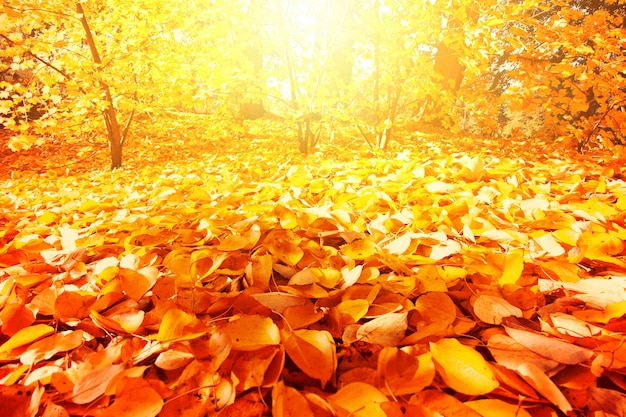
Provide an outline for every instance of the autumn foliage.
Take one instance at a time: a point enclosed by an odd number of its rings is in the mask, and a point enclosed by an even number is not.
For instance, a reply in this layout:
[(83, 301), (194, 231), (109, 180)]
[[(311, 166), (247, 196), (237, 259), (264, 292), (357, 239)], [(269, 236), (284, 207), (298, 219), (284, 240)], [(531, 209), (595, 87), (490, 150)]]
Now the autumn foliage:
[(386, 152), (371, 153), (366, 144), (322, 143), (318, 152), (303, 156), (276, 137), (236, 143), (164, 139), (158, 151), (148, 141), (135, 143), (136, 156), (124, 170), (101, 170), (97, 158), (64, 167), (53, 156), (68, 152), (66, 148), (48, 149), (44, 156), (27, 150), (3, 168), (1, 279), (0, 405), (14, 416), (157, 416), (291, 416), (397, 416), (432, 415), (493, 416), (623, 415), (625, 386), (624, 317), (626, 302), (624, 243), (626, 196), (622, 168), (608, 156), (596, 153), (593, 160), (549, 147), (531, 150), (524, 144), (507, 146), (474, 138), (451, 141), (441, 135), (412, 135)]
[[(192, 1), (179, 2), (99, 0), (86, 1), (48, 0), (44, 8), (39, 1), (21, 0), (0, 3), (0, 76), (0, 123), (13, 132), (7, 146), (16, 151), (51, 140), (107, 142), (112, 168), (122, 166), (122, 149), (133, 136), (156, 137), (169, 133), (168, 119), (191, 114), (211, 115), (195, 120), (209, 136), (231, 137), (242, 132), (234, 122), (242, 105), (263, 106), (271, 114), (298, 124), (296, 130), (286, 134), (298, 137), (302, 153), (321, 135), (350, 134), (350, 127), (373, 147), (385, 148), (406, 125), (430, 126), (496, 137), (549, 138), (581, 153), (599, 147), (624, 156), (626, 126), (625, 52), (626, 6), (618, 0), (430, 1), (337, 0), (285, 2), (270, 0), (214, 2), (201, 6)], [(310, 114), (320, 115), (324, 128), (310, 126), (301, 119)]]
[(375, 1), (282, 2), (278, 1), (186, 2), (97, 0), (81, 2), (0, 2), (0, 24), (11, 30), (0, 35), (0, 254), (0, 412), (10, 417), (124, 416), (311, 417), (527, 417), (626, 416), (626, 190), (624, 160), (624, 7), (620, 2), (538, 1), (435, 2)]

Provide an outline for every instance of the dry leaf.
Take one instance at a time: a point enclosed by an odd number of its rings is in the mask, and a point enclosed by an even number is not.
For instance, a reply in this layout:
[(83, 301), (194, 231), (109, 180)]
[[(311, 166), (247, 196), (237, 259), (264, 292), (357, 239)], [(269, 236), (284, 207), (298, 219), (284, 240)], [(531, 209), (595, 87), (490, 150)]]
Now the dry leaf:
[(292, 387), (285, 386), (283, 382), (279, 381), (272, 389), (272, 416), (279, 417), (313, 417), (315, 416), (306, 398), (302, 394)]
[(279, 330), (277, 326), (270, 318), (258, 316), (243, 315), (229, 322), (224, 326), (220, 328), (220, 332), (229, 337), (233, 349), (246, 351), (255, 350), (270, 345), (277, 345), (281, 342)]
[(473, 307), (474, 314), (482, 321), (489, 324), (494, 324), (498, 325), (502, 323), (502, 318), (514, 316), (519, 318), (523, 317), (522, 311), (518, 308), (512, 305), (504, 299), (500, 297), (482, 294), (474, 300)]
[(547, 375), (540, 369), (531, 363), (524, 363), (518, 367), (517, 371), (530, 385), (564, 413), (572, 412), (572, 407), (567, 399), (563, 394)]
[(377, 344), (383, 346), (399, 346), (405, 337), (408, 326), (407, 320), (408, 314), (406, 311), (401, 313), (390, 313), (380, 316), (369, 321), (362, 325), (357, 329), (356, 336), (359, 341), (365, 341), (373, 344)]
[(567, 342), (532, 332), (513, 328), (505, 326), (506, 333), (520, 344), (532, 351), (544, 357), (560, 363), (574, 365), (589, 360), (593, 355), (593, 351), (582, 347), (577, 346)]
[(499, 384), (485, 359), (476, 351), (470, 347), (461, 344), (455, 339), (442, 339), (435, 343), (429, 343), (430, 348), (437, 371), (449, 387), (461, 393), (472, 395), (482, 395), (490, 392), (497, 388)]
[(336, 349), (332, 336), (326, 331), (302, 329), (293, 331), (285, 330), (280, 330), (281, 338), (286, 351), (289, 356), (300, 369), (312, 378), (319, 380), (323, 388), (329, 382), (334, 375), (337, 365)]
[(435, 377), (435, 369), (430, 352), (416, 357), (397, 348), (393, 347), (384, 347), (379, 354), (378, 358), (377, 371), (380, 381), (379, 386), (382, 391), (389, 391), (389, 395), (398, 396), (416, 393), (430, 385)]
[(387, 417), (380, 405), (387, 401), (387, 397), (374, 387), (368, 384), (360, 382), (353, 382), (343, 387), (333, 394), (328, 397), (328, 401), (335, 409), (337, 413), (337, 417)]

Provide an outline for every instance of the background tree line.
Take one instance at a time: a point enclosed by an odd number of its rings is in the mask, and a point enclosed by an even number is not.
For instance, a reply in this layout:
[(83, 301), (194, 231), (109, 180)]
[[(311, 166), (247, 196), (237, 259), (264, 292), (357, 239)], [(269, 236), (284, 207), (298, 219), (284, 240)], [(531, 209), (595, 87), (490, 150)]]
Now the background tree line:
[[(62, 0), (2, 2), (0, 41), (0, 123), (15, 132), (8, 145), (16, 151), (50, 139), (108, 141), (113, 168), (121, 166), (123, 144), (134, 135), (155, 138), (168, 131), (203, 132), (225, 137), (242, 133), (241, 118), (277, 117), (289, 121), (304, 153), (318, 137), (349, 129), (372, 146), (382, 148), (402, 130), (435, 126), (454, 132), (468, 130), (481, 135), (527, 135), (561, 141), (582, 151), (594, 145), (621, 151), (626, 135), (626, 21), (626, 4), (617, 0), (594, 1), (568, 0), (499, 0), (479, 1), (337, 0), (313, 1), (262, 0), (156, 2), (145, 0), (93, 0), (78, 2)], [(241, 104), (254, 104), (254, 112), (242, 111)]]

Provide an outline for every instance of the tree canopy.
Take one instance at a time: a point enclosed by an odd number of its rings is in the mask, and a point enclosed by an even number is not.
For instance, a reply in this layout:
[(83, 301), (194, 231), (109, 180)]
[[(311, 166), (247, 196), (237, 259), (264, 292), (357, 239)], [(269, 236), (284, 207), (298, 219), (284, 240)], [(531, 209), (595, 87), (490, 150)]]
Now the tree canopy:
[(320, 114), (334, 126), (364, 126), (360, 133), (375, 146), (383, 147), (395, 127), (413, 122), (416, 129), (431, 126), (497, 135), (531, 134), (523, 118), (532, 119), (534, 137), (550, 137), (582, 150), (591, 146), (623, 146), (625, 81), (624, 4), (616, 1), (478, 1), (454, 0), (449, 2), (429, 1), (338, 0), (293, 2), (274, 0), (219, 2), (176, 2), (97, 0), (79, 3), (62, 0), (37, 1), (21, 0), (2, 4), (0, 44), (0, 115), (3, 126), (16, 132), (9, 144), (12, 149), (23, 149), (55, 136), (68, 140), (109, 138), (114, 166), (120, 166), (122, 141), (132, 135), (149, 135), (158, 141), (158, 136), (179, 125), (174, 121), (191, 112), (207, 116), (193, 120), (213, 135), (227, 137), (240, 131), (236, 118), (241, 103), (262, 103), (268, 112), (293, 120), (312, 111)]

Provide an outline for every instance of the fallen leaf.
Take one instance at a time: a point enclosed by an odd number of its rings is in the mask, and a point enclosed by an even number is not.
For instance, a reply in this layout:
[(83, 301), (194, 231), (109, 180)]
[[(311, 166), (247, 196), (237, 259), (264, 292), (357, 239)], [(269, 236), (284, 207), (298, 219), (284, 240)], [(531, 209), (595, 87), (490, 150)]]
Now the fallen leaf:
[(320, 381), (323, 388), (331, 379), (335, 373), (337, 365), (336, 348), (332, 337), (329, 332), (325, 331), (302, 329), (290, 331), (283, 329), (280, 333), (283, 344), (288, 355), (301, 370), (311, 377)]
[(384, 391), (388, 391), (391, 396), (399, 396), (418, 392), (430, 385), (435, 377), (435, 368), (430, 353), (425, 353), (418, 356), (414, 356), (395, 347), (384, 347), (379, 354), (378, 358), (377, 371), (380, 380), (379, 387)]
[(517, 371), (530, 385), (564, 413), (568, 413), (572, 411), (572, 407), (567, 399), (550, 378), (540, 369), (531, 363), (524, 363), (518, 367)]
[(113, 364), (109, 365), (105, 365), (95, 369), (87, 371), (83, 374), (75, 381), (70, 400), (76, 404), (86, 404), (91, 402), (103, 395), (111, 379), (124, 370), (126, 366), (123, 364)]
[(336, 393), (329, 396), (327, 401), (335, 408), (338, 417), (387, 417), (380, 405), (387, 401), (387, 397), (376, 388), (368, 384), (360, 382), (353, 382), (339, 389)]
[(117, 417), (126, 415), (130, 415), (138, 417), (157, 417), (163, 406), (163, 400), (157, 391), (155, 391), (148, 382), (138, 378), (123, 378), (117, 385), (115, 399), (112, 405), (97, 413), (96, 416), (101, 417)]
[(220, 332), (229, 337), (231, 343), (232, 349), (245, 351), (256, 350), (265, 346), (272, 345), (278, 345), (281, 341), (280, 332), (276, 324), (270, 318), (253, 315), (242, 315), (220, 328)]
[(522, 311), (518, 308), (512, 305), (507, 301), (501, 297), (482, 294), (473, 301), (473, 310), (475, 315), (484, 323), (497, 325), (502, 324), (502, 319), (511, 316), (520, 318), (523, 317)]
[(507, 334), (520, 344), (532, 351), (544, 357), (563, 364), (575, 365), (586, 361), (593, 356), (593, 351), (589, 349), (574, 345), (574, 344), (536, 333), (504, 326)]
[(490, 392), (497, 388), (499, 384), (485, 359), (476, 351), (470, 347), (463, 345), (455, 339), (446, 338), (434, 343), (429, 343), (430, 348), (437, 371), (449, 387), (461, 393), (471, 395), (482, 395)]
[(499, 399), (481, 399), (479, 400), (473, 400), (464, 402), (465, 405), (478, 412), (482, 417), (531, 417), (531, 414), (519, 405), (506, 402)]
[(33, 342), (36, 340), (55, 332), (53, 328), (44, 324), (36, 324), (31, 326), (21, 329), (15, 333), (4, 343), (0, 347), (0, 354), (5, 352), (9, 353), (14, 349), (18, 348)]
[(286, 386), (281, 380), (272, 388), (272, 416), (279, 417), (315, 417), (307, 400), (300, 392), (293, 388)]
[(408, 312), (402, 312), (400, 313), (388, 313), (371, 320), (358, 327), (356, 334), (358, 340), (380, 345), (383, 346), (399, 346), (405, 337), (408, 326), (407, 320)]

